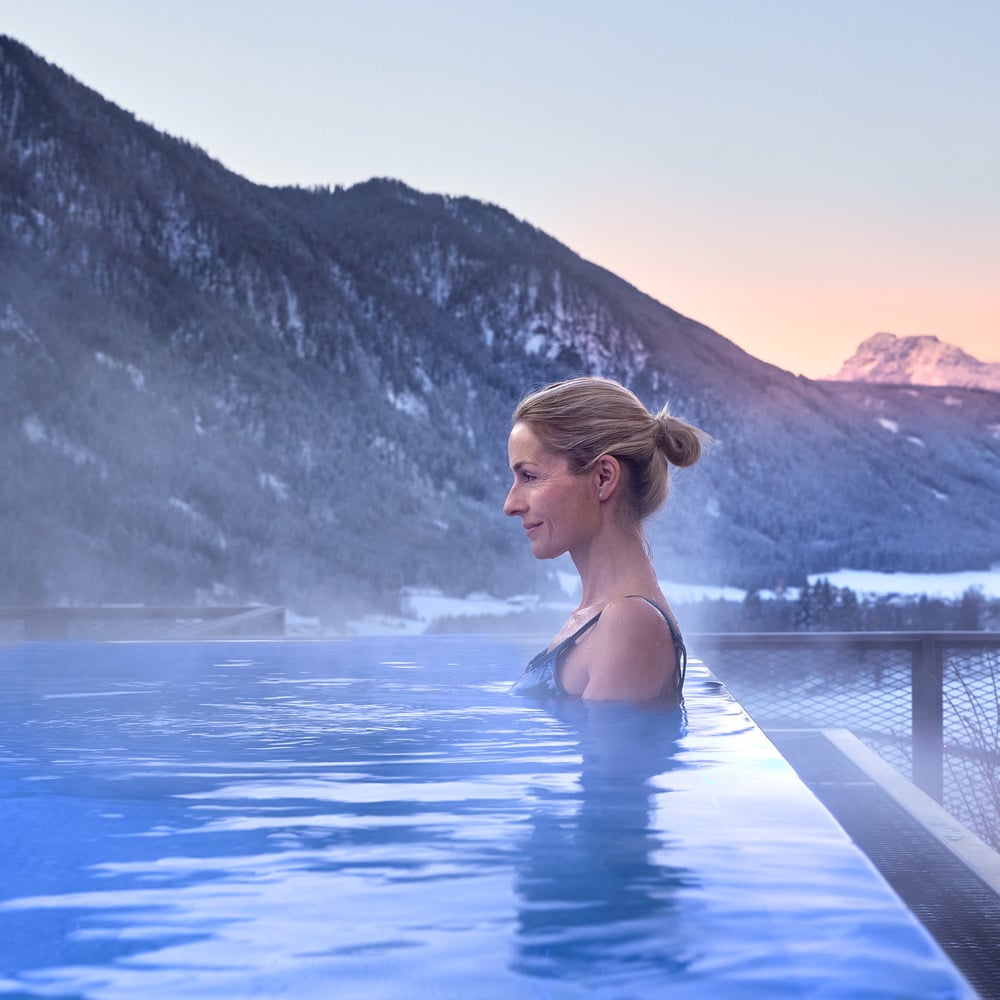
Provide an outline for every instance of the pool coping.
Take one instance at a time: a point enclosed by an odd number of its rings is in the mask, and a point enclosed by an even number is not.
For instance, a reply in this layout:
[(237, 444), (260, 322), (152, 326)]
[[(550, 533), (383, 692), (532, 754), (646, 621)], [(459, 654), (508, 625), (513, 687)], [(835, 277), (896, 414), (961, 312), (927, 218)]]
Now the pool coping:
[(1000, 925), (1000, 855), (848, 730), (841, 728), (777, 728), (765, 730), (766, 736), (942, 948), (984, 1000), (1000, 1000), (1000, 942), (993, 929)]
[(907, 779), (883, 758), (846, 728), (821, 730), (824, 736), (874, 781), (944, 846), (1000, 897), (1000, 855), (974, 833), (964, 826), (931, 797)]

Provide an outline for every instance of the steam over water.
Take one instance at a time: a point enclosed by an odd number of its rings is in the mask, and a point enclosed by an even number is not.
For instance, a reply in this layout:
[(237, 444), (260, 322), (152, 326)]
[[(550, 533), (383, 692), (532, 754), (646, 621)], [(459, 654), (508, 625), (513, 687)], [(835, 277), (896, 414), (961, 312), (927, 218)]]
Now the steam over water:
[(962, 981), (922, 929), (727, 693), (698, 663), (691, 666), (685, 710), (516, 699), (506, 692), (532, 649), (523, 641), (420, 637), (389, 641), (162, 644), (33, 644), (0, 650), (0, 992), (29, 996), (216, 998), (222, 996), (389, 997), (799, 997), (821, 982), (823, 997), (971, 996)]

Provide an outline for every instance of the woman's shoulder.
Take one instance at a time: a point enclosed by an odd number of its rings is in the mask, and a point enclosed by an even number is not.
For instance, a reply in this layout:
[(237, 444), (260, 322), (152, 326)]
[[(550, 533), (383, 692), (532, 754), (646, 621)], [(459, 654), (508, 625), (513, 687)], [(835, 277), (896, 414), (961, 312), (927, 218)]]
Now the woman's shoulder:
[(606, 616), (609, 622), (627, 623), (637, 627), (647, 627), (654, 628), (667, 625), (674, 618), (663, 597), (636, 593), (616, 597), (606, 603), (603, 610), (602, 618)]
[(585, 696), (597, 698), (647, 699), (660, 696), (670, 672), (670, 666), (674, 661), (673, 649), (674, 637), (666, 616), (669, 612), (659, 600), (643, 595), (629, 595), (614, 598), (606, 604), (590, 639), (589, 674)]

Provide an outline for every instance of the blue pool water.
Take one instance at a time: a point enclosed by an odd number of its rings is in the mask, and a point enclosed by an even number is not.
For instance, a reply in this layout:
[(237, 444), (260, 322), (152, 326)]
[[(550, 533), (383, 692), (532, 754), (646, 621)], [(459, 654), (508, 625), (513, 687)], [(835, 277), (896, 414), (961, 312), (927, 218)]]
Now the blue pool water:
[(27, 644), (0, 650), (0, 997), (144, 998), (554, 998), (950, 998), (974, 995), (938, 948), (760, 732), (701, 665), (691, 664), (684, 713), (634, 706), (539, 702), (510, 697), (506, 690), (534, 648), (531, 644), (466, 637), (312, 642)]

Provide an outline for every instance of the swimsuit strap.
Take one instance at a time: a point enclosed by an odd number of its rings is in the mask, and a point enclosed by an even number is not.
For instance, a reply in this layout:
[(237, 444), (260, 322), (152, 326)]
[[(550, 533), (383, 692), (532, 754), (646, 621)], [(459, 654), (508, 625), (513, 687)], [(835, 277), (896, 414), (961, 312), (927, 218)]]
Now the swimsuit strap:
[[(600, 611), (571, 635), (549, 650), (542, 651), (545, 655), (558, 656), (565, 648), (574, 643), (577, 639), (598, 622), (604, 611)], [(626, 597), (636, 597), (647, 602), (659, 612), (667, 623), (675, 642), (683, 643), (677, 624), (666, 610), (654, 601), (642, 595), (633, 594)]]
[(598, 613), (572, 634), (558, 644), (551, 650), (546, 651), (547, 655), (558, 657), (565, 648), (575, 643), (578, 638), (597, 623), (601, 616), (601, 612)]
[(675, 647), (675, 670), (677, 681), (677, 690), (681, 691), (686, 677), (687, 657), (687, 651), (677, 622), (669, 611), (654, 601), (642, 595), (626, 595), (630, 597), (637, 597), (645, 601), (657, 610), (665, 620), (672, 635)]
[(633, 594), (626, 597), (636, 597), (645, 601), (659, 612), (666, 622), (670, 630), (675, 641), (683, 642), (678, 623), (669, 610), (661, 606), (653, 600), (642, 595)]
[[(600, 620), (602, 612), (598, 612), (573, 633), (550, 649), (544, 649), (534, 656), (525, 668), (524, 674), (525, 678), (537, 671), (542, 674), (547, 670), (549, 679), (543, 683), (550, 691), (565, 694), (558, 677), (558, 667), (561, 659), (567, 649)], [(669, 612), (654, 601), (642, 595), (633, 594), (626, 597), (637, 597), (645, 601), (657, 610), (665, 620), (671, 632), (675, 647), (675, 673), (678, 693), (682, 688), (686, 671), (687, 654), (677, 623)], [(523, 681), (519, 681), (515, 685), (516, 689)]]
[(599, 612), (589, 620), (574, 633), (559, 645), (570, 643), (574, 641), (590, 628), (595, 625), (600, 618), (602, 612)]

